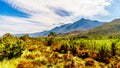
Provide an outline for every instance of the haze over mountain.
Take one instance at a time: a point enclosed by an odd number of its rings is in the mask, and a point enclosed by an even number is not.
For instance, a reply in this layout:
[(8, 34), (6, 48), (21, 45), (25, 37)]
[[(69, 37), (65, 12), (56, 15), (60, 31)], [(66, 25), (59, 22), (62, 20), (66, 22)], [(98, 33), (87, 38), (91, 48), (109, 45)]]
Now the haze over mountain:
[(83, 31), (93, 28), (100, 26), (103, 24), (104, 24), (104, 22), (100, 22), (95, 20), (94, 21), (87, 19), (82, 18), (82, 19), (79, 20), (73, 23), (65, 24), (58, 27), (56, 27), (50, 30), (36, 33), (30, 34), (29, 35), (33, 37), (42, 36), (47, 36), (50, 32), (54, 32), (58, 34), (61, 33), (61, 34), (75, 31)]

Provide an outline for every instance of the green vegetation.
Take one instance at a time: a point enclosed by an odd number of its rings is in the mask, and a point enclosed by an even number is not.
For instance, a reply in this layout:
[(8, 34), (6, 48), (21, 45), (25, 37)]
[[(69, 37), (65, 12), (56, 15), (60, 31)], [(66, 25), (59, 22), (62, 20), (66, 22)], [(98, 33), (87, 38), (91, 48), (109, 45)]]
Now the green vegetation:
[(120, 19), (116, 19), (112, 21), (104, 24), (103, 25), (92, 29), (87, 31), (85, 31), (85, 35), (86, 34), (90, 36), (107, 36), (105, 35), (110, 36), (119, 37), (120, 35)]
[(0, 39), (0, 68), (120, 68), (120, 42), (119, 38), (111, 37), (107, 38), (99, 37), (89, 37), (85, 36), (77, 37), (79, 36), (71, 37), (58, 37), (60, 36), (55, 37), (53, 32), (52, 34), (51, 32), (51, 36), (47, 37), (40, 37), (34, 38), (30, 37), (27, 35), (25, 35), (21, 37), (15, 37), (8, 33), (7, 33), (1, 38)]

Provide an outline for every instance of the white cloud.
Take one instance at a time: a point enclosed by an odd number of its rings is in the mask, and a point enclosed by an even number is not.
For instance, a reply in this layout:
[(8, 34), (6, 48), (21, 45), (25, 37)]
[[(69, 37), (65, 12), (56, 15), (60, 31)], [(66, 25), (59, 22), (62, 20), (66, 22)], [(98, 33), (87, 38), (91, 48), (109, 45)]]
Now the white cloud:
[[(23, 12), (27, 13), (31, 15), (29, 18), (22, 18), (6, 17), (2, 17), (2, 20), (4, 20), (4, 22), (8, 22), (7, 21), (12, 23), (13, 21), (15, 26), (12, 27), (13, 26), (12, 25), (8, 27), (11, 27), (13, 28), (11, 28), (9, 29), (14, 29), (15, 30), (14, 33), (16, 31), (15, 28), (16, 29), (19, 31), (24, 32), (31, 32), (42, 31), (46, 29), (47, 28), (49, 29), (53, 27), (54, 26), (53, 24), (59, 25), (59, 23), (69, 23), (74, 21), (78, 19), (79, 18), (84, 17), (91, 18), (97, 15), (106, 15), (110, 14), (105, 10), (105, 7), (110, 5), (111, 4), (111, 0), (5, 0), (5, 2), (9, 3), (11, 5), (15, 8)], [(65, 16), (63, 17), (58, 14), (55, 13), (55, 10), (56, 8), (62, 10), (67, 11), (65, 12), (70, 12), (70, 15), (69, 16)], [(35, 24), (31, 23), (34, 21), (35, 22), (39, 22), (36, 24), (40, 24), (44, 26), (33, 25)], [(2, 27), (6, 27), (4, 25), (6, 24), (3, 24)], [(42, 30), (41, 28), (42, 26)]]
[(30, 21), (29, 23), (29, 19), (16, 17), (14, 18), (15, 17), (5, 16), (0, 16), (0, 35), (1, 35), (5, 33), (13, 33), (11, 34), (20, 33), (31, 33), (40, 31), (44, 30), (48, 30), (47, 29), (52, 27), (50, 26), (48, 26), (44, 25), (44, 26), (41, 24), (33, 23)]

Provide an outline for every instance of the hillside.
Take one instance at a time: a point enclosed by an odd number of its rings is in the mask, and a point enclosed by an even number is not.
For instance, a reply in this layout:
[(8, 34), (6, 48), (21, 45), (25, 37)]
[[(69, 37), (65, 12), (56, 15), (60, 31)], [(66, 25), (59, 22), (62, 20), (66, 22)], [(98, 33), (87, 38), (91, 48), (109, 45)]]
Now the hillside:
[(87, 33), (89, 35), (103, 35), (116, 36), (120, 35), (120, 19), (116, 19), (112, 21), (102, 25), (102, 26), (97, 27), (88, 31), (83, 32), (83, 33)]

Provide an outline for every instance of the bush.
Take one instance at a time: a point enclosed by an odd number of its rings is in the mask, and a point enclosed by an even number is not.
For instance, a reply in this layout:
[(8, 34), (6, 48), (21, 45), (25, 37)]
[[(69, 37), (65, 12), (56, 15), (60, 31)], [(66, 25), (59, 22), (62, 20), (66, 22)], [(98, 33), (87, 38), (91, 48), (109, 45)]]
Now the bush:
[(11, 38), (6, 38), (2, 39), (2, 43), (1, 41), (0, 46), (1, 44), (0, 49), (0, 58), (1, 60), (5, 58), (9, 59), (20, 56), (21, 55), (23, 50), (24, 50), (24, 42), (21, 40), (17, 38), (13, 37)]

